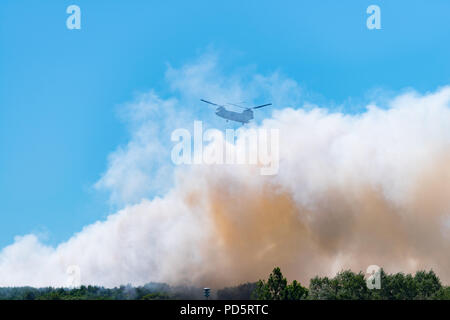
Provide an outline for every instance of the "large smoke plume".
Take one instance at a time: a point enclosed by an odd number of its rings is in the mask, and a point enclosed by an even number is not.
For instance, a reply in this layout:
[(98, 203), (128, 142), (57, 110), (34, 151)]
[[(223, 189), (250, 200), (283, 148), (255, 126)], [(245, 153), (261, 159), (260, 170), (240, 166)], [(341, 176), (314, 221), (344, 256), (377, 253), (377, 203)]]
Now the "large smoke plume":
[[(232, 165), (198, 165), (176, 168), (172, 186), (160, 197), (135, 201), (105, 220), (88, 226), (67, 241), (54, 248), (43, 244), (33, 234), (21, 237), (0, 252), (0, 285), (66, 285), (68, 265), (80, 266), (82, 283), (110, 286), (129, 283), (140, 284), (152, 281), (213, 286), (229, 285), (265, 278), (274, 266), (280, 266), (289, 279), (298, 279), (305, 284), (315, 275), (331, 275), (342, 269), (364, 270), (374, 263), (391, 272), (412, 272), (419, 269), (433, 269), (446, 283), (450, 283), (450, 107), (450, 88), (446, 87), (427, 94), (405, 93), (390, 99), (384, 107), (369, 105), (364, 112), (352, 115), (316, 107), (279, 109), (259, 127), (280, 129), (280, 163), (278, 176), (261, 176), (256, 166)], [(145, 147), (154, 132), (148, 128), (152, 122), (138, 120), (131, 143), (115, 154), (101, 183), (113, 188), (129, 173), (134, 177), (149, 173), (135, 164), (152, 160), (153, 154)], [(281, 80), (275, 75), (266, 78), (256, 77), (246, 88), (223, 81), (209, 90), (239, 98), (242, 92), (271, 88), (275, 100), (296, 86), (291, 80)], [(188, 101), (210, 78), (212, 71), (206, 67), (193, 66), (181, 70), (168, 72), (168, 77), (175, 90), (181, 90), (181, 100)], [(153, 103), (177, 104), (181, 101), (159, 101), (151, 94)], [(161, 179), (139, 179), (145, 184), (157, 184)], [(121, 186), (118, 190), (126, 190), (130, 195), (130, 188)], [(146, 127), (151, 133), (143, 139)]]

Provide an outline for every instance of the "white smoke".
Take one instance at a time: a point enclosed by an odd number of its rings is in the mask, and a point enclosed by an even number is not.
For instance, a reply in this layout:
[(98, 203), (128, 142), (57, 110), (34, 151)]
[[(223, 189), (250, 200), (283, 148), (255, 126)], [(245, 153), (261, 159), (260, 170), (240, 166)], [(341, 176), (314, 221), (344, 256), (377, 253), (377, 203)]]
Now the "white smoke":
[[(296, 83), (277, 74), (266, 77), (257, 74), (247, 82), (237, 76), (225, 76), (218, 73), (214, 58), (178, 69), (169, 69), (167, 78), (177, 97), (162, 100), (153, 91), (127, 108), (127, 118), (131, 125), (132, 138), (128, 145), (120, 148), (111, 156), (108, 169), (97, 185), (112, 191), (112, 201), (129, 204), (106, 219), (85, 227), (66, 242), (54, 247), (43, 245), (34, 234), (16, 238), (14, 243), (0, 251), (0, 286), (64, 286), (67, 281), (66, 267), (77, 264), (81, 271), (81, 283), (110, 286), (130, 283), (136, 285), (156, 280), (173, 284), (210, 284), (223, 285), (255, 280), (266, 276), (276, 264), (291, 277), (305, 281), (317, 274), (331, 274), (343, 268), (363, 270), (370, 264), (377, 264), (391, 271), (413, 272), (418, 268), (433, 268), (444, 281), (450, 281), (448, 222), (450, 206), (450, 107), (450, 86), (424, 95), (410, 92), (391, 99), (386, 106), (369, 105), (364, 113), (353, 115), (330, 111), (326, 107), (288, 108), (276, 110), (271, 117), (264, 120), (260, 127), (280, 129), (280, 164), (278, 176), (260, 177), (258, 168), (251, 166), (213, 166), (203, 165), (175, 168), (169, 163), (171, 144), (158, 139), (170, 140), (170, 129), (193, 120), (194, 116), (185, 111), (180, 121), (177, 106), (193, 105), (193, 99), (212, 91), (215, 98), (231, 96), (233, 100), (254, 100), (263, 90), (271, 92), (269, 97), (283, 106), (292, 106), (299, 102), (299, 88)], [(160, 185), (166, 190), (164, 194), (151, 200), (144, 199)], [(163, 124), (156, 121), (161, 115), (166, 117)]]

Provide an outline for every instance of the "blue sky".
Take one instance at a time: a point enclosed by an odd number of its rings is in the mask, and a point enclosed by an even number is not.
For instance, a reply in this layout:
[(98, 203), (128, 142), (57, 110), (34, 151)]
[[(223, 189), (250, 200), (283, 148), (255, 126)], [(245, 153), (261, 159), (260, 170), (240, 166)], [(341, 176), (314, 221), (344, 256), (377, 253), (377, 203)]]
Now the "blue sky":
[[(108, 154), (129, 140), (127, 128), (117, 115), (120, 106), (130, 101), (140, 92), (146, 92), (153, 88), (163, 95), (171, 95), (164, 77), (168, 65), (179, 67), (193, 60), (209, 49), (219, 52), (223, 72), (250, 65), (263, 75), (277, 70), (301, 84), (307, 91), (318, 95), (330, 103), (340, 104), (349, 100), (362, 101), (375, 89), (396, 92), (411, 88), (421, 92), (431, 91), (450, 83), (450, 26), (448, 20), (450, 2), (444, 0), (426, 1), (202, 1), (72, 1), (50, 0), (46, 2), (1, 0), (0, 8), (0, 248), (14, 241), (14, 236), (34, 232), (42, 235), (46, 243), (55, 244), (66, 239), (86, 225), (104, 217), (117, 209), (109, 204), (107, 195), (92, 188), (106, 170)], [(372, 3), (381, 7), (382, 30), (367, 30), (366, 25), (366, 9)], [(82, 30), (68, 30), (65, 23), (68, 16), (65, 9), (71, 4), (79, 5), (82, 13)]]

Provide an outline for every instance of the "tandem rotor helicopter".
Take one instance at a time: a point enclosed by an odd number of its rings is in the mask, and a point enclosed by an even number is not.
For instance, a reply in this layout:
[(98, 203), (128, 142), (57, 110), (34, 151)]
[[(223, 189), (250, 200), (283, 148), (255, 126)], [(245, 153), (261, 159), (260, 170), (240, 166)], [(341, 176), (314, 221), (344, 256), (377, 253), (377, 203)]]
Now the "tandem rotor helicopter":
[(226, 109), (226, 105), (220, 105), (200, 98), (200, 101), (216, 106), (217, 106), (216, 115), (225, 119), (228, 121), (231, 120), (242, 124), (242, 125), (247, 123), (254, 118), (252, 109), (257, 109), (268, 106), (272, 105), (271, 103), (260, 105), (253, 107), (245, 107), (235, 104), (230, 103), (226, 104), (245, 109), (241, 112), (230, 111)]

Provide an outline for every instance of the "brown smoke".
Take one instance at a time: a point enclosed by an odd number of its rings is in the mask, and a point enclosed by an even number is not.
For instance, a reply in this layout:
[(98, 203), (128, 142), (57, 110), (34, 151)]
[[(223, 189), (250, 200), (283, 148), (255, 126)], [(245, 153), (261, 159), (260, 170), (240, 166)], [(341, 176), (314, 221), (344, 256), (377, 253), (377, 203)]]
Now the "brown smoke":
[[(375, 264), (381, 266), (388, 272), (413, 272), (420, 269), (434, 269), (445, 283), (450, 281), (450, 260), (449, 241), (444, 222), (449, 216), (450, 176), (450, 156), (439, 156), (420, 175), (403, 205), (394, 205), (377, 187), (362, 185), (356, 189), (350, 185), (327, 190), (317, 199), (315, 208), (309, 209), (296, 202), (290, 191), (270, 180), (261, 179), (260, 184), (250, 183), (234, 178), (207, 178), (207, 187), (190, 194), (190, 205), (195, 205), (197, 199), (206, 199), (208, 212), (213, 224), (212, 237), (205, 246), (207, 266), (195, 281), (199, 283), (209, 283), (215, 286), (229, 285), (266, 278), (274, 266), (279, 266), (289, 279), (297, 279), (306, 285), (314, 275), (332, 275), (339, 270), (348, 269), (364, 272), (369, 265)], [(296, 181), (299, 188), (303, 181)]]

